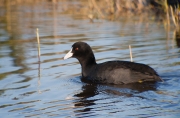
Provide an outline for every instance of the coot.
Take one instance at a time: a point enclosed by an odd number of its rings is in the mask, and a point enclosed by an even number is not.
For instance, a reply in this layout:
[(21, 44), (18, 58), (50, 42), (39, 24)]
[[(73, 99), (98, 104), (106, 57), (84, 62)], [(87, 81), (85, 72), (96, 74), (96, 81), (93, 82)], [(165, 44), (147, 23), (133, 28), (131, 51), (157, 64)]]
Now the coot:
[(103, 63), (97, 64), (95, 58), (94, 54), (91, 48), (87, 43), (83, 42), (77, 42), (73, 44), (71, 50), (65, 55), (64, 59), (67, 59), (71, 57), (77, 58), (82, 68), (82, 77), (91, 81), (95, 83), (112, 84), (124, 84), (140, 82), (140, 83), (143, 82), (162, 81), (162, 80), (153, 68), (149, 67), (148, 65), (137, 63), (125, 61), (108, 61)]

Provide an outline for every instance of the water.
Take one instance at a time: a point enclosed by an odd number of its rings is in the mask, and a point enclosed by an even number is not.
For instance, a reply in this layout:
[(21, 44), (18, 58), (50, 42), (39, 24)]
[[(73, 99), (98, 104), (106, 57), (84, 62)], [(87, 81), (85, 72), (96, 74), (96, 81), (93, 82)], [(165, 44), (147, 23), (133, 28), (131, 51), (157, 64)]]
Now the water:
[[(180, 51), (174, 30), (165, 31), (163, 23), (149, 19), (145, 21), (141, 21), (137, 19), (127, 19), (123, 18), (118, 21), (113, 21), (97, 19), (92, 22), (83, 16), (70, 13), (64, 14), (60, 6), (66, 3), (62, 2), (58, 3), (58, 8), (50, 2), (41, 2), (39, 3), (23, 3), (23, 5), (18, 5), (18, 3), (8, 3), (4, 6), (0, 7), (0, 82), (0, 116), (3, 118), (11, 118), (16, 117), (20, 118), (29, 117), (67, 117), (104, 117), (153, 117), (172, 118), (179, 117), (180, 113)], [(136, 62), (147, 64), (154, 68), (165, 81), (153, 85), (144, 85), (140, 84), (136, 85), (98, 85), (86, 83), (81, 81), (81, 67), (76, 59), (63, 60), (64, 55), (71, 49), (71, 45), (78, 41), (84, 41), (91, 45), (95, 54), (96, 59), (98, 63), (111, 60), (125, 60), (130, 61), (128, 45), (132, 46), (133, 60)], [(40, 63), (38, 63), (36, 33), (36, 28), (39, 28), (39, 32), (41, 44), (41, 52)]]

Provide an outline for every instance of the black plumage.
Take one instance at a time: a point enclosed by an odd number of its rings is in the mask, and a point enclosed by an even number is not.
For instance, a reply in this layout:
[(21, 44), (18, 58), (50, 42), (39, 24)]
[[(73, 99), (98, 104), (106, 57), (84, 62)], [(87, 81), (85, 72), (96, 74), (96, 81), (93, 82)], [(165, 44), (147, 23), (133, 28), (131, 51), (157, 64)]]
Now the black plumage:
[(124, 84), (140, 82), (157, 81), (162, 81), (162, 80), (159, 76), (154, 69), (147, 65), (143, 64), (125, 61), (110, 61), (98, 64), (97, 64), (95, 59), (94, 54), (91, 48), (87, 43), (81, 42), (77, 42), (72, 45), (72, 49), (68, 52), (64, 58), (65, 59), (72, 57), (77, 58), (81, 65), (82, 69), (82, 77), (91, 81), (95, 83), (112, 84)]

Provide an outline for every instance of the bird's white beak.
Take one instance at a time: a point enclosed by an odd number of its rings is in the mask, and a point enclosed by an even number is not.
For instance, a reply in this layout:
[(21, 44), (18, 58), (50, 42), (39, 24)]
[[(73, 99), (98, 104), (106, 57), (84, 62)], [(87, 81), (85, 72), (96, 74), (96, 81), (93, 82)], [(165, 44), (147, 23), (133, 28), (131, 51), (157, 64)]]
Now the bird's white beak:
[(71, 47), (71, 50), (64, 56), (64, 60), (69, 58), (73, 56), (72, 49)]

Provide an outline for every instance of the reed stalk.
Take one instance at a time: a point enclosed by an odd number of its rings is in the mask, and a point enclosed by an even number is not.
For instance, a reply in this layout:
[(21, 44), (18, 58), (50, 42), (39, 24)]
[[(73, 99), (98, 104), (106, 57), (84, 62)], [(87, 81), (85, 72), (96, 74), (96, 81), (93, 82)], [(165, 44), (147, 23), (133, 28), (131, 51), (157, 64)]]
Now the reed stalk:
[(101, 18), (105, 18), (102, 12), (96, 3), (95, 0), (91, 0), (92, 3), (94, 7), (97, 11), (98, 13), (101, 17)]
[(40, 55), (41, 57), (40, 48), (40, 44), (39, 35), (39, 31), (37, 27), (36, 32), (37, 37), (38, 49), (38, 58), (40, 63)]
[(177, 27), (177, 25), (174, 12), (173, 13), (173, 8), (170, 6), (171, 13), (172, 19), (174, 23), (175, 27)]
[(130, 55), (131, 62), (133, 62), (132, 54), (131, 45), (129, 45)]
[(38, 78), (39, 76), (38, 83), (38, 93), (41, 94), (41, 90), (39, 88), (41, 84), (40, 77), (41, 79), (41, 73), (40, 60), (41, 53), (40, 52), (40, 44), (39, 35), (39, 31), (37, 27), (36, 32), (37, 37), (38, 51), (38, 61), (39, 59), (38, 63), (39, 61), (38, 66)]

